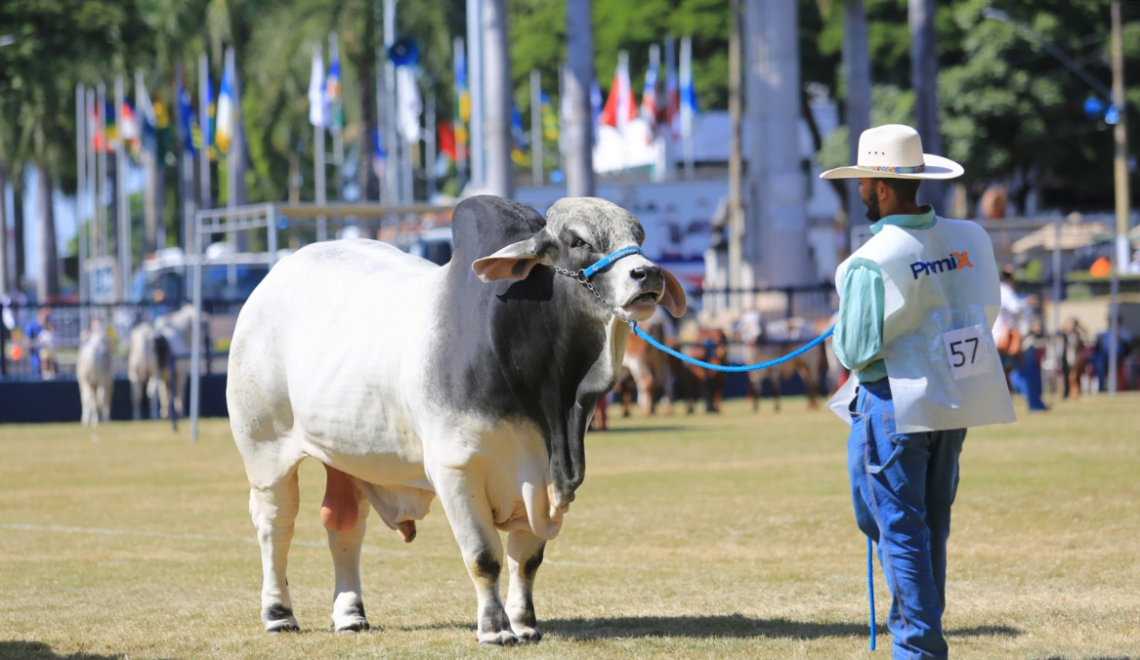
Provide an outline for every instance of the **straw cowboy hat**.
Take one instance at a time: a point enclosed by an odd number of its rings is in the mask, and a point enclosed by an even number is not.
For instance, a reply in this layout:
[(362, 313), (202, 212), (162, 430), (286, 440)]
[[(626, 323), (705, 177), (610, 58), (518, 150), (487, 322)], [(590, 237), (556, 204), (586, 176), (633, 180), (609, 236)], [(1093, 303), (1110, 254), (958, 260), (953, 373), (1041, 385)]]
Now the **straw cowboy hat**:
[(864, 178), (925, 179), (953, 179), (965, 173), (963, 167), (950, 159), (935, 155), (923, 153), (921, 139), (917, 131), (909, 126), (890, 124), (866, 130), (860, 135), (857, 165), (837, 168), (821, 173), (820, 178), (827, 179)]

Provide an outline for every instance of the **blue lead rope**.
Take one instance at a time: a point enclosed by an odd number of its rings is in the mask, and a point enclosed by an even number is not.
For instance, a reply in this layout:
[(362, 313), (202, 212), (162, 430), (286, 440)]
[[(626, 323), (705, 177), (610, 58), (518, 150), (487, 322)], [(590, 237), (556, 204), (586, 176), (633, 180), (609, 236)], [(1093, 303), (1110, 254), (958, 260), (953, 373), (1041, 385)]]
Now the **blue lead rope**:
[(627, 321), (636, 335), (654, 347), (688, 363), (708, 369), (725, 372), (744, 372), (763, 369), (778, 365), (799, 356), (820, 344), (833, 334), (834, 326), (830, 328), (822, 334), (796, 350), (782, 357), (762, 363), (751, 365), (730, 366), (713, 364), (693, 358), (668, 347), (659, 342), (639, 328), (635, 321)]
[(874, 594), (873, 579), (873, 543), (869, 536), (867, 540), (868, 558), (867, 562), (868, 572), (868, 583), (870, 618), (870, 650), (874, 651), (876, 648), (876, 624)]

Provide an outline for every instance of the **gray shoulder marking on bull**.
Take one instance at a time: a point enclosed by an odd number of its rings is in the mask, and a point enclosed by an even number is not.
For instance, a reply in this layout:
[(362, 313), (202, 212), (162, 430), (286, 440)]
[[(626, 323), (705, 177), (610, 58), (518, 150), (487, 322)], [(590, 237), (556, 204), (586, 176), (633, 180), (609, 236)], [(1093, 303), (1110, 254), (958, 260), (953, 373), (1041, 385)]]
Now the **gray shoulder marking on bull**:
[[(514, 243), (534, 236), (538, 254), (563, 267), (579, 270), (615, 248), (643, 241), (643, 230), (635, 217), (609, 202), (591, 199), (562, 200), (550, 209), (550, 225), (531, 207), (496, 197), (478, 195), (456, 206), (452, 223), (455, 251), (436, 315), (441, 328), (431, 355), (437, 366), (431, 370), (432, 392), (443, 406), (504, 419), (525, 419), (535, 424), (543, 434), (549, 454), (549, 477), (568, 503), (585, 476), (584, 436), (597, 398), (613, 385), (591, 375), (598, 361), (611, 359), (604, 353), (606, 327), (591, 312), (598, 302), (572, 278), (556, 277), (551, 267), (535, 266), (525, 280), (480, 281), (472, 270), (472, 263)], [(573, 248), (576, 237), (587, 246)]]

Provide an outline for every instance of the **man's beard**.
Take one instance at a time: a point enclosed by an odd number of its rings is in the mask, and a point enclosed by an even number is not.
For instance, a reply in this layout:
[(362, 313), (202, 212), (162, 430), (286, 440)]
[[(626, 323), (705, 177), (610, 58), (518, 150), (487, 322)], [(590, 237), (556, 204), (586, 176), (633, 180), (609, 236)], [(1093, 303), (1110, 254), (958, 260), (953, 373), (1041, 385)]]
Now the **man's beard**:
[(876, 195), (872, 195), (867, 199), (863, 200), (866, 208), (867, 208), (866, 216), (869, 221), (873, 223), (879, 221), (882, 217), (879, 201)]

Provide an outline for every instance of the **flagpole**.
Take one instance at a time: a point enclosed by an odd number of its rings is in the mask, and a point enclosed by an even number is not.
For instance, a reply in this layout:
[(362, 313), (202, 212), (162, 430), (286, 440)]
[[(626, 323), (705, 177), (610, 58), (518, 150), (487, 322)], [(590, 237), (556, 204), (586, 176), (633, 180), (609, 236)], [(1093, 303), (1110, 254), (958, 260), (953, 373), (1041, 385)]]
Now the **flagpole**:
[(430, 202), (435, 194), (435, 187), (436, 181), (435, 177), (437, 141), (436, 129), (435, 99), (434, 94), (428, 94), (425, 109), (425, 201)]
[[(339, 91), (336, 107), (331, 108), (331, 119), (330, 130), (333, 140), (333, 146), (335, 177), (334, 186), (336, 199), (341, 202), (344, 185), (343, 174), (344, 160), (343, 132), (338, 121), (337, 116), (341, 102)], [(334, 62), (339, 63), (338, 35), (333, 31), (328, 36), (330, 65)], [(338, 86), (340, 74), (338, 70)]]
[(680, 82), (681, 96), (680, 109), (682, 130), (684, 157), (685, 179), (692, 179), (694, 175), (694, 162), (692, 134), (693, 126), (692, 108), (689, 106), (686, 94), (692, 83), (691, 72), (691, 37), (684, 37), (681, 42), (680, 65)]
[(129, 292), (131, 269), (131, 249), (129, 196), (126, 189), (127, 169), (124, 134), (126, 125), (122, 110), (124, 102), (124, 84), (122, 76), (118, 75), (115, 80), (115, 88), (114, 93), (117, 137), (115, 145), (116, 171), (117, 226), (116, 241), (118, 256), (118, 267), (115, 271), (115, 287), (118, 300), (125, 302)]
[(481, 22), (482, 10), (482, 0), (466, 0), (467, 20), (468, 55), (467, 60), (468, 86), (470, 102), (470, 120), (468, 126), (470, 153), (469, 165), (470, 181), (476, 188), (481, 188), (485, 185), (484, 150), (483, 77), (482, 38), (483, 34)]
[(156, 175), (155, 168), (155, 158), (147, 146), (143, 129), (143, 123), (146, 119), (144, 111), (144, 78), (141, 70), (136, 70), (135, 79), (135, 94), (136, 122), (138, 122), (139, 137), (142, 148), (140, 152), (145, 177), (144, 200), (144, 244), (141, 249), (143, 253), (154, 251), (157, 245), (156, 235), (157, 229), (157, 222), (155, 184)]
[[(199, 58), (199, 119), (200, 133), (202, 137), (199, 152), (199, 209), (204, 210), (213, 208), (212, 200), (209, 155), (210, 142), (209, 127), (209, 73), (207, 55), (203, 52)], [(192, 231), (192, 236), (196, 236), (197, 231)]]
[[(466, 146), (469, 140), (469, 131), (463, 129), (463, 119), (460, 112), (461, 102), (461, 91), (456, 84), (456, 101), (455, 116), (453, 122), (453, 132), (455, 136), (456, 170), (458, 189), (461, 194), (467, 180), (467, 161)], [(461, 37), (454, 37), (453, 42), (453, 67), (457, 78), (461, 67), (465, 78), (464, 83), (469, 88), (465, 48), (465, 40)], [(464, 140), (459, 140), (460, 135), (466, 136)], [(467, 100), (470, 104), (470, 94)]]
[(400, 204), (399, 168), (402, 162), (400, 158), (401, 145), (397, 137), (396, 125), (397, 117), (395, 67), (389, 55), (390, 49), (395, 42), (396, 0), (384, 0), (383, 9), (383, 21), (385, 56), (385, 78), (387, 115), (386, 132), (388, 153), (385, 171), (385, 176), (387, 183), (389, 203)]
[[(79, 265), (78, 280), (78, 298), (80, 303), (86, 302), (86, 294), (85, 290), (86, 280), (86, 260), (87, 240), (82, 224), (86, 203), (87, 191), (86, 187), (87, 179), (86, 165), (87, 161), (86, 152), (86, 94), (84, 85), (76, 85), (76, 129), (77, 185), (75, 211), (75, 224), (78, 243), (78, 261)], [(86, 329), (86, 325), (81, 319), (80, 328)], [(0, 276), (0, 288), (3, 288), (3, 280)], [(6, 227), (0, 227), (0, 231), (6, 231)]]
[[(192, 137), (189, 128), (191, 124), (190, 113), (189, 93), (185, 90), (184, 71), (182, 63), (178, 62), (175, 67), (175, 107), (177, 107), (177, 129), (180, 139), (178, 159), (180, 182), (180, 198), (182, 202), (181, 235), (179, 241), (185, 255), (193, 249), (193, 227), (195, 208), (195, 201), (193, 179)], [(186, 91), (187, 103), (183, 105), (183, 95)]]
[(96, 129), (98, 138), (96, 189), (97, 203), (96, 201), (95, 257), (106, 257), (108, 252), (107, 235), (107, 224), (106, 207), (104, 203), (108, 178), (106, 116), (106, 93), (105, 84), (101, 80), (97, 86), (97, 106)]
[[(326, 202), (324, 123), (324, 107), (319, 110), (322, 120), (320, 125), (313, 124), (314, 135), (315, 203), (319, 206), (324, 206)], [(327, 241), (327, 219), (324, 215), (317, 218), (317, 241)], [(313, 55), (314, 59), (321, 57), (321, 46), (319, 42), (313, 44)], [(323, 104), (323, 98), (319, 101)]]
[(665, 144), (658, 120), (662, 106), (663, 96), (657, 92), (664, 87), (661, 83), (661, 53), (659, 44), (651, 44), (649, 51), (650, 69), (655, 72), (652, 90), (654, 105), (653, 111), (654, 115), (645, 119), (649, 123), (654, 146), (654, 160), (651, 179), (655, 182), (665, 182), (665, 173), (667, 169), (665, 150)]
[(666, 127), (665, 134), (669, 137), (665, 147), (665, 170), (664, 179), (668, 181), (675, 178), (675, 166), (676, 160), (675, 137), (673, 125), (673, 94), (674, 90), (672, 86), (675, 82), (676, 61), (675, 40), (671, 34), (665, 37), (665, 68), (663, 101), (665, 110), (664, 114)]
[(543, 161), (543, 141), (541, 111), (541, 75), (538, 69), (532, 69), (530, 73), (531, 99), (531, 125), (532, 165), (532, 185), (540, 185), (544, 184)]
[[(89, 198), (91, 210), (91, 216), (88, 221), (86, 231), (87, 259), (89, 263), (96, 254), (96, 235), (95, 231), (99, 200), (98, 195), (95, 138), (97, 127), (93, 119), (93, 114), (95, 110), (96, 97), (94, 88), (86, 88), (85, 120), (87, 129), (86, 133), (87, 147), (85, 154), (87, 163), (85, 171), (87, 177), (86, 190)], [(86, 288), (85, 294), (87, 303), (91, 301), (91, 288), (90, 273), (84, 273)]]

